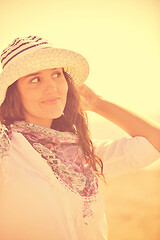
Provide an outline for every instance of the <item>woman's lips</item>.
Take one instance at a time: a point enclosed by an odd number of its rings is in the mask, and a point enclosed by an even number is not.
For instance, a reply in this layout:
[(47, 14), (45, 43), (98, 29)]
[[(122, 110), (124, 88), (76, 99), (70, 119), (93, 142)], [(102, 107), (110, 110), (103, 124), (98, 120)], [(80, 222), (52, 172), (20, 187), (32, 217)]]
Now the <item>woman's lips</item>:
[(50, 99), (43, 101), (42, 102), (42, 103), (47, 104), (53, 104), (57, 103), (60, 99), (59, 96), (58, 98)]

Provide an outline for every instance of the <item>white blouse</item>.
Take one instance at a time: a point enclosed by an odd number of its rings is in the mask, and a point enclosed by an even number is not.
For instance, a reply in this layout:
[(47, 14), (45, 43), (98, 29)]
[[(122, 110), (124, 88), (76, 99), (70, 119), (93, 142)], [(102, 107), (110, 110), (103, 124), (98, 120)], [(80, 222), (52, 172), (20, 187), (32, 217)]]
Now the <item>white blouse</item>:
[[(4, 163), (0, 161), (1, 184), (0, 191), (0, 239), (9, 240), (97, 240), (107, 240), (107, 226), (104, 204), (100, 190), (96, 200), (92, 203), (94, 211), (94, 215), (88, 220), (88, 224), (84, 224), (82, 215), (83, 209), (83, 197), (75, 194), (63, 185), (58, 180), (44, 158), (35, 150), (21, 133), (14, 132), (12, 138), (7, 161), (7, 165), (5, 173), (5, 181), (3, 181)], [(94, 141), (97, 153), (104, 162), (104, 171), (107, 178), (117, 176), (146, 166), (160, 157), (160, 153), (143, 137), (137, 137), (133, 138), (124, 138), (113, 141)]]

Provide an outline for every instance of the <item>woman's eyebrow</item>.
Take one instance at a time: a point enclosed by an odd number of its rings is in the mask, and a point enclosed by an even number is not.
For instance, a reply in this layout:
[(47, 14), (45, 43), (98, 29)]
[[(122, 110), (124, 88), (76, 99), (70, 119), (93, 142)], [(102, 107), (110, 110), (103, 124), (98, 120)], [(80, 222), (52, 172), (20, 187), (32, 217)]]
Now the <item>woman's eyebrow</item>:
[(34, 73), (32, 73), (25, 76), (27, 77), (34, 76), (40, 74), (40, 72), (36, 72)]
[[(41, 73), (42, 72), (37, 72), (33, 73), (26, 75), (26, 77), (29, 77), (37, 75)], [(56, 70), (58, 68), (54, 68), (51, 70)]]

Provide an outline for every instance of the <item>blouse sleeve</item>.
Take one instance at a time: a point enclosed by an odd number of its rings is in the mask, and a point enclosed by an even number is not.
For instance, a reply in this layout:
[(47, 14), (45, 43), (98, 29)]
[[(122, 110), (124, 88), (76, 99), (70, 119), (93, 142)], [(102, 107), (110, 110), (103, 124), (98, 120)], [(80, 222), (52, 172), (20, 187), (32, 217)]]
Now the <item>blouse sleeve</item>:
[(129, 172), (139, 170), (137, 169), (145, 167), (147, 166), (159, 158), (160, 158), (160, 154), (152, 145), (146, 138), (137, 136), (138, 137), (128, 138), (124, 138), (112, 141), (111, 140), (105, 141), (93, 141), (94, 146), (96, 151), (96, 154), (102, 159), (104, 166), (104, 173), (106, 177), (115, 177)]

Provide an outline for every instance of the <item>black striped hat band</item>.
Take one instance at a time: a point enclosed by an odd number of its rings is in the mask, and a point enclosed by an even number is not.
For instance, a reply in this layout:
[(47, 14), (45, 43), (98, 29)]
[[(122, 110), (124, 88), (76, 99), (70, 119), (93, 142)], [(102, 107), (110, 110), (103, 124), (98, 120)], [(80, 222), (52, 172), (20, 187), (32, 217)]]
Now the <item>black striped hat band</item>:
[(29, 49), (42, 45), (44, 45), (44, 47), (47, 47), (47, 43), (49, 46), (49, 43), (43, 39), (36, 36), (28, 36), (30, 37), (20, 39), (20, 38), (15, 39), (6, 49), (2, 52), (1, 59), (2, 68), (4, 69), (5, 66), (13, 59), (20, 54), (28, 50)]

